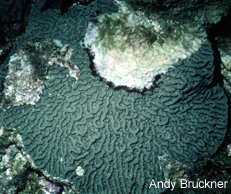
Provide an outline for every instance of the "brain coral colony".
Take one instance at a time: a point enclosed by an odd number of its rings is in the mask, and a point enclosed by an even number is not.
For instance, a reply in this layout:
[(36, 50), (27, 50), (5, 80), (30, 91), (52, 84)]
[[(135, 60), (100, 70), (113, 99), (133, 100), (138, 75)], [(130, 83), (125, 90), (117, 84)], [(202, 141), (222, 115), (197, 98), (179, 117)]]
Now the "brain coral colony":
[(126, 86), (130, 88), (135, 88), (141, 91), (144, 87), (151, 88), (154, 77), (158, 74), (165, 73), (169, 67), (172, 67), (172, 64), (180, 59), (185, 59), (198, 50), (201, 45), (206, 42), (206, 32), (201, 26), (190, 23), (184, 23), (176, 21), (162, 19), (157, 16), (151, 15), (148, 19), (142, 11), (135, 11), (128, 5), (124, 2), (120, 1), (113, 1), (117, 4), (119, 11), (110, 15), (106, 14), (101, 14), (94, 22), (90, 22), (84, 39), (84, 47), (88, 47), (94, 55), (94, 62), (99, 75), (116, 86)]
[[(59, 10), (50, 9), (40, 12), (45, 0), (38, 0), (32, 9), (28, 26), (24, 35), (18, 40), (16, 45), (20, 45), (27, 41), (36, 43), (48, 38), (64, 45), (70, 45), (71, 51), (65, 61), (70, 59), (71, 65), (78, 67), (78, 80), (71, 76), (68, 68), (60, 63), (51, 56), (51, 64), (44, 69), (50, 79), (44, 79), (45, 85), (36, 103), (13, 107), (1, 112), (1, 121), (7, 131), (11, 131), (15, 128), (21, 136), (25, 150), (31, 158), (38, 169), (58, 181), (71, 181), (79, 192), (85, 194), (92, 194), (111, 193), (115, 194), (126, 193), (136, 194), (147, 193), (158, 194), (166, 190), (161, 188), (149, 188), (152, 179), (164, 182), (164, 174), (159, 161), (160, 156), (167, 154), (170, 158), (188, 166), (193, 167), (199, 158), (212, 155), (222, 143), (227, 129), (227, 99), (221, 87), (213, 82), (214, 67), (213, 62), (213, 52), (211, 44), (207, 42), (204, 30), (198, 26), (168, 21), (149, 19), (139, 12), (133, 12), (121, 2), (117, 1), (119, 9), (117, 14), (105, 15), (116, 11), (115, 6), (111, 0), (98, 0), (86, 5), (72, 5), (63, 16)], [(87, 30), (87, 33), (83, 42), (95, 56), (94, 60), (98, 73), (108, 81), (113, 82), (115, 86), (123, 85), (141, 90), (145, 87), (149, 88), (156, 74), (165, 72), (156, 83), (158, 87), (153, 90), (140, 92), (128, 91), (122, 89), (114, 90), (101, 81), (101, 77), (92, 75), (89, 57), (79, 43)], [(95, 15), (99, 11), (105, 13), (94, 19), (89, 24), (90, 16)], [(128, 20), (131, 26), (127, 26)]]

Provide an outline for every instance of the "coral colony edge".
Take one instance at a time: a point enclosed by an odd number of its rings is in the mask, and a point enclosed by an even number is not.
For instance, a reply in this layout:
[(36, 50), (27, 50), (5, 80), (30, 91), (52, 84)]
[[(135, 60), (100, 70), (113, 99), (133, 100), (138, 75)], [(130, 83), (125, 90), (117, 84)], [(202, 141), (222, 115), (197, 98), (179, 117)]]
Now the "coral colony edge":
[[(166, 154), (172, 159), (190, 167), (194, 166), (197, 159), (214, 154), (224, 139), (227, 128), (227, 117), (228, 113), (227, 98), (220, 86), (213, 81), (214, 69), (212, 48), (206, 37), (205, 31), (199, 26), (182, 26), (173, 23), (174, 28), (162, 37), (160, 32), (165, 30), (158, 22), (142, 23), (148, 20), (140, 13), (138, 16), (118, 5), (109, 0), (102, 0), (93, 2), (87, 5), (72, 5), (63, 16), (58, 9), (50, 9), (40, 12), (46, 0), (38, 0), (32, 9), (27, 29), (16, 43), (12, 52), (16, 52), (28, 43), (32, 44), (38, 42), (45, 45), (47, 40), (52, 40), (51, 48), (55, 48), (55, 53), (63, 58), (55, 60), (53, 55), (49, 58), (50, 64), (44, 68), (44, 62), (38, 63), (38, 77), (44, 84), (43, 88), (38, 84), (42, 91), (33, 103), (11, 107), (1, 112), (1, 122), (7, 131), (17, 130), (21, 137), (26, 151), (38, 169), (54, 178), (63, 181), (67, 180), (73, 182), (75, 189), (81, 193), (89, 194), (104, 193), (148, 193), (159, 194), (166, 188), (149, 188), (151, 180), (165, 181), (159, 158)], [(103, 39), (92, 37), (87, 40), (82, 37), (92, 36), (92, 32), (100, 32), (101, 24), (108, 21), (112, 23), (123, 17), (122, 23), (131, 17), (137, 17), (140, 23), (136, 23), (139, 27), (131, 26), (135, 29), (141, 27), (142, 31), (150, 29), (153, 25), (159, 28), (151, 34), (152, 39), (142, 42), (141, 55), (154, 48), (159, 49), (163, 63), (156, 64), (150, 60), (151, 54), (142, 61), (137, 61), (133, 49), (117, 47), (122, 45), (115, 45), (106, 50)], [(163, 73), (155, 83), (159, 87), (143, 92), (129, 92), (124, 89), (115, 90), (103, 82), (99, 76), (93, 77), (88, 54), (82, 47), (90, 49), (95, 58), (95, 65), (98, 72), (107, 81), (113, 82), (115, 86), (123, 85), (140, 90), (151, 87), (155, 75)], [(98, 10), (105, 15), (97, 16), (98, 22), (94, 23), (90, 18), (97, 15)], [(175, 56), (169, 59), (169, 55), (164, 52), (165, 47)], [(76, 77), (71, 76), (70, 68), (76, 69)], [(130, 62), (135, 65), (133, 71), (128, 71)], [(120, 64), (124, 70), (121, 75), (117, 68)], [(177, 36), (174, 42), (169, 40), (168, 36)], [(121, 60), (115, 60), (117, 51), (121, 56)], [(178, 54), (174, 53), (174, 48), (181, 49), (177, 52), (181, 56), (177, 59)], [(24, 65), (30, 65), (25, 56)], [(16, 56), (12, 54), (12, 58), (5, 62), (5, 65)], [(118, 27), (118, 37), (121, 38), (121, 32)], [(178, 28), (183, 29), (178, 36), (177, 32)], [(65, 48), (69, 48), (64, 51), (64, 55), (59, 53)], [(138, 43), (131, 40), (136, 48)], [(44, 58), (42, 52), (38, 59)], [(112, 34), (108, 33), (107, 38), (111, 38)], [(145, 39), (141, 34), (141, 37), (129, 37)], [(181, 44), (186, 40), (191, 43)], [(139, 70), (143, 73), (139, 78)], [(123, 11), (127, 13), (124, 17)]]

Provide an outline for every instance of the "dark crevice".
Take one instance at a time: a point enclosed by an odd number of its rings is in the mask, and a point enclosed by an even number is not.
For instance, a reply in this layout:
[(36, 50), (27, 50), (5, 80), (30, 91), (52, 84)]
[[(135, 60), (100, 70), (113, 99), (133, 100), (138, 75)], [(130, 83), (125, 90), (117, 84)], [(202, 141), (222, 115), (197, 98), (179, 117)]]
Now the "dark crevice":
[(212, 84), (211, 82), (211, 87), (215, 86), (218, 82), (223, 88), (224, 84), (224, 81), (223, 83), (224, 78), (222, 74), (221, 73), (221, 57), (218, 48), (218, 42), (216, 39), (216, 37), (218, 37), (222, 36), (223, 38), (228, 37), (231, 35), (231, 11), (227, 16), (222, 18), (221, 22), (218, 23), (213, 25), (209, 28), (206, 29), (208, 36), (209, 41), (212, 43), (212, 47), (214, 54), (214, 63), (215, 67), (214, 72), (214, 78)]
[(218, 82), (221, 87), (224, 85), (223, 79), (224, 79), (222, 74), (221, 73), (221, 57), (217, 46), (217, 42), (213, 37), (209, 37), (210, 41), (212, 44), (212, 48), (214, 53), (213, 54), (214, 60), (213, 65), (214, 63), (214, 70), (213, 77), (214, 75), (212, 82), (209, 86), (208, 88), (210, 88), (215, 87)]
[(224, 17), (219, 23), (215, 24), (210, 27), (206, 29), (208, 36), (209, 41), (211, 42), (213, 51), (214, 53), (214, 67), (215, 65), (214, 72), (214, 77), (212, 82), (209, 87), (214, 87), (218, 82), (222, 88), (223, 86), (224, 88), (224, 77), (221, 73), (221, 57), (218, 48), (219, 44), (217, 40), (216, 41), (216, 37), (222, 36), (223, 38), (228, 37), (231, 35), (231, 13), (229, 13), (228, 16)]
[(231, 34), (231, 11), (230, 11), (227, 16), (222, 18), (220, 22), (211, 26), (212, 27), (207, 28), (207, 33), (210, 39), (216, 37), (220, 36), (225, 37), (230, 36)]

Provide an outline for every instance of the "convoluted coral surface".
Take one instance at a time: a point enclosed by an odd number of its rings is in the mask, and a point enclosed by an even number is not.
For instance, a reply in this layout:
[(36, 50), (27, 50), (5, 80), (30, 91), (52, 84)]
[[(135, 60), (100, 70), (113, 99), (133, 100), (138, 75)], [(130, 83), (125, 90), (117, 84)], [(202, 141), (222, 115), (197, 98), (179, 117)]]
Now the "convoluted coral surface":
[[(193, 166), (196, 159), (214, 153), (223, 140), (227, 126), (227, 99), (219, 85), (213, 84), (213, 54), (210, 43), (204, 45), (188, 59), (182, 60), (174, 64), (172, 68), (156, 83), (159, 87), (143, 94), (122, 90), (115, 91), (100, 81), (101, 78), (92, 76), (87, 54), (77, 43), (73, 49), (72, 63), (78, 66), (80, 73), (78, 80), (70, 76), (67, 68), (54, 65), (49, 67), (48, 72), (50, 76), (38, 102), (34, 105), (26, 105), (12, 108), (1, 113), (1, 120), (7, 130), (17, 129), (22, 136), (26, 150), (40, 170), (48, 172), (51, 176), (64, 178), (73, 181), (77, 189), (84, 193), (160, 193), (163, 189), (148, 188), (152, 179), (163, 181), (163, 174), (159, 166), (158, 156), (165, 152), (172, 158), (177, 160), (186, 165)], [(58, 16), (57, 12), (49, 10), (42, 14), (38, 13), (36, 21), (32, 13), (31, 22), (23, 38), (37, 41), (48, 37), (59, 38), (65, 43), (74, 43), (79, 40), (87, 26), (87, 21), (95, 4), (81, 7), (74, 7), (65, 16)], [(62, 25), (66, 28), (62, 32), (54, 30)], [(111, 4), (101, 4), (104, 9)], [(76, 34), (70, 35), (72, 30), (76, 30)], [(78, 26), (74, 21), (79, 20)], [(73, 28), (67, 27), (71, 23)], [(82, 19), (87, 20), (81, 24)]]
[[(115, 91), (100, 82), (98, 78), (92, 76), (91, 71), (85, 62), (87, 57), (83, 50), (78, 53), (80, 63), (78, 64), (81, 73), (78, 82), (68, 75), (68, 69), (56, 66), (50, 67), (49, 72), (52, 78), (47, 81), (48, 84), (36, 105), (28, 105), (14, 108), (2, 113), (2, 121), (7, 129), (16, 128), (22, 136), (26, 150), (40, 169), (49, 172), (52, 176), (66, 178), (74, 181), (77, 187), (85, 193), (95, 193), (103, 191), (117, 193), (126, 193), (131, 191), (135, 193), (146, 192), (152, 177), (161, 180), (161, 173), (159, 169), (157, 157), (164, 149), (172, 158), (177, 159), (186, 164), (192, 165), (196, 158), (208, 154), (214, 153), (221, 142), (226, 131), (227, 115), (226, 97), (219, 86), (208, 88), (213, 76), (212, 52), (210, 45), (206, 45), (192, 56), (190, 60), (178, 62), (173, 69), (158, 82), (160, 87), (151, 92), (146, 92), (144, 96), (137, 93), (129, 93), (123, 90)], [(84, 168), (84, 176), (78, 176), (75, 172), (78, 167)], [(153, 193), (158, 193), (153, 189)]]

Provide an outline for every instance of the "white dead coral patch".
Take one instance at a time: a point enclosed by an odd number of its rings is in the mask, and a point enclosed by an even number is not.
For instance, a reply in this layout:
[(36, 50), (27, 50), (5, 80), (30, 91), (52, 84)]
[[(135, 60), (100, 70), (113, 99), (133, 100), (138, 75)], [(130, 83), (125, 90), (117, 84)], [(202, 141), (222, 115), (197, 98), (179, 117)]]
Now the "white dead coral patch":
[(125, 86), (142, 90), (151, 87), (155, 76), (159, 74), (164, 73), (179, 59), (184, 59), (191, 56), (192, 53), (197, 51), (203, 43), (207, 41), (207, 35), (205, 31), (201, 26), (189, 23), (183, 23), (179, 21), (165, 20), (155, 15), (151, 15), (148, 19), (143, 12), (132, 10), (126, 3), (116, 0), (118, 1), (114, 1), (118, 6), (119, 11), (110, 15), (102, 14), (97, 18), (97, 22), (90, 22), (83, 41), (81, 43), (84, 48), (89, 48), (94, 57), (94, 63), (99, 75), (116, 86)]

